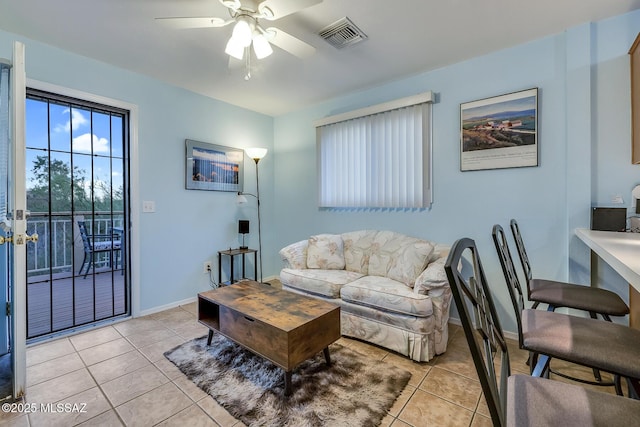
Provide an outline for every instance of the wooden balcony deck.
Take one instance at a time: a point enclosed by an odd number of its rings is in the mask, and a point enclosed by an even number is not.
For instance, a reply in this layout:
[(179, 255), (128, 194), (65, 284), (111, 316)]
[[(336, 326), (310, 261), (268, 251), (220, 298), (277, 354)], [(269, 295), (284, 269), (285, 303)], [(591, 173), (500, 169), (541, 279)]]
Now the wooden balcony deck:
[(89, 274), (85, 279), (81, 276), (74, 276), (70, 273), (61, 273), (54, 276), (51, 282), (49, 276), (33, 276), (28, 279), (29, 283), (27, 287), (27, 338), (32, 338), (38, 336), (104, 319), (126, 313), (127, 307), (127, 298), (125, 287), (125, 277), (120, 270), (101, 269), (96, 271), (95, 275)]

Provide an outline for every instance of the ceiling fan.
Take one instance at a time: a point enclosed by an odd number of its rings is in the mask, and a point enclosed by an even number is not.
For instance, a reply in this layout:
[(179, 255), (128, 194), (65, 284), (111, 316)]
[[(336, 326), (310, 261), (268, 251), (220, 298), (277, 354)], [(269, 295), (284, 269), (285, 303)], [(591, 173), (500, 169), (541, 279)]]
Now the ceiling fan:
[[(250, 60), (250, 47), (252, 46), (257, 59), (261, 59), (270, 55), (273, 51), (271, 44), (275, 45), (295, 56), (301, 58), (307, 58), (315, 53), (315, 48), (303, 41), (275, 27), (264, 27), (260, 25), (259, 20), (273, 21), (306, 8), (322, 2), (321, 0), (219, 0), (221, 4), (229, 9), (230, 18), (226, 19), (218, 17), (179, 17), (155, 18), (159, 22), (173, 28), (187, 29), (192, 28), (215, 28), (234, 24), (232, 35), (226, 45), (225, 53), (234, 58)], [(247, 80), (250, 75), (248, 71), (249, 64), (247, 61)]]

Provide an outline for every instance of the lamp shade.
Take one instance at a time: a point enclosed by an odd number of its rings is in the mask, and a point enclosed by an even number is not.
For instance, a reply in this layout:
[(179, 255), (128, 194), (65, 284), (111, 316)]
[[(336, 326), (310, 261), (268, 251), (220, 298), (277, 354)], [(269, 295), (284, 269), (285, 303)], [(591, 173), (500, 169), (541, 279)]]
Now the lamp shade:
[(241, 234), (248, 234), (250, 229), (249, 227), (250, 223), (249, 220), (239, 220), (238, 225), (238, 233)]
[(266, 148), (261, 148), (256, 147), (252, 148), (246, 148), (245, 151), (249, 157), (250, 157), (255, 160), (259, 160), (263, 158), (267, 153), (268, 149)]
[(252, 39), (252, 30), (250, 25), (245, 17), (239, 17), (234, 27), (232, 34), (232, 38), (237, 40), (237, 43), (241, 44), (243, 48), (244, 47), (248, 47), (251, 43)]
[(240, 193), (239, 192), (236, 199), (236, 203), (239, 204), (245, 204), (248, 202), (247, 197)]
[(245, 48), (238, 41), (238, 40), (233, 37), (231, 37), (228, 42), (225, 49), (225, 53), (237, 59), (242, 60), (244, 55)]
[(254, 35), (253, 42), (253, 48), (257, 58), (260, 59), (267, 57), (273, 53), (273, 50), (270, 44), (264, 35), (259, 33)]

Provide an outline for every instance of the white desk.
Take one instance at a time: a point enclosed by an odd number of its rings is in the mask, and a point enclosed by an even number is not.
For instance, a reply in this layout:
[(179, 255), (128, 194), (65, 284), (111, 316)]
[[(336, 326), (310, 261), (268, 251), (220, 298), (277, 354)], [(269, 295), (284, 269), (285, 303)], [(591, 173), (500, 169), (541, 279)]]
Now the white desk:
[[(592, 253), (597, 255), (608, 264), (629, 283), (629, 303), (631, 311), (629, 325), (640, 330), (640, 233), (609, 232), (584, 229), (576, 229), (575, 234), (591, 249)], [(592, 256), (591, 271), (592, 282), (598, 277), (593, 277), (596, 270)]]

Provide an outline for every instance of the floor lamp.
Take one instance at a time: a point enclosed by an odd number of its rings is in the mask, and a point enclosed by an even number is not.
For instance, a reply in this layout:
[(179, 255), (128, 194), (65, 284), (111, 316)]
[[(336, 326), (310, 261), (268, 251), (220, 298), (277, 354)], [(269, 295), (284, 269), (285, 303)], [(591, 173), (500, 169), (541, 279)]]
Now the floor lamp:
[(248, 202), (245, 196), (252, 196), (256, 198), (257, 202), (258, 229), (259, 241), (259, 247), (258, 251), (260, 268), (259, 266), (259, 277), (261, 284), (263, 279), (262, 256), (261, 231), (260, 203), (259, 182), (259, 171), (258, 164), (261, 159), (266, 155), (268, 150), (265, 148), (247, 148), (245, 151), (249, 157), (253, 159), (255, 163), (256, 175), (256, 194), (242, 192), (238, 192), (237, 202), (240, 204)]

